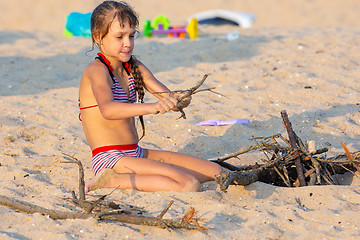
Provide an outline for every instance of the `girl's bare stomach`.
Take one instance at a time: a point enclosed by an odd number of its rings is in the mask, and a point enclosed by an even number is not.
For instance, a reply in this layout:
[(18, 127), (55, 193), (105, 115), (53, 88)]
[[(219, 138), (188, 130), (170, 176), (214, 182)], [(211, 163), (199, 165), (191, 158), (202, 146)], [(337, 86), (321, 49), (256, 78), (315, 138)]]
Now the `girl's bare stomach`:
[(134, 118), (119, 120), (107, 120), (103, 119), (100, 121), (96, 121), (92, 117), (90, 121), (86, 121), (86, 118), (83, 118), (83, 125), (84, 131), (87, 141), (89, 145), (92, 150), (102, 146), (119, 145), (138, 144), (138, 135), (135, 127)]

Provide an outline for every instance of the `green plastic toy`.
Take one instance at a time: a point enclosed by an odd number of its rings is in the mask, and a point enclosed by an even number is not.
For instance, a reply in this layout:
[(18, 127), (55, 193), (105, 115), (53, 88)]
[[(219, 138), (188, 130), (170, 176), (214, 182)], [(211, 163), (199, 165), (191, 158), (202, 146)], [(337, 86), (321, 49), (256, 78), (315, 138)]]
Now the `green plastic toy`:
[(162, 15), (158, 15), (160, 16), (155, 17), (152, 22), (152, 24), (150, 20), (145, 20), (143, 24), (143, 33), (145, 37), (151, 37), (156, 34), (168, 34), (169, 37), (174, 37), (185, 38), (186, 33), (189, 35), (190, 39), (194, 39), (198, 37), (198, 23), (196, 19), (194, 18), (191, 19), (189, 24), (186, 27), (182, 26), (171, 26), (167, 17)]

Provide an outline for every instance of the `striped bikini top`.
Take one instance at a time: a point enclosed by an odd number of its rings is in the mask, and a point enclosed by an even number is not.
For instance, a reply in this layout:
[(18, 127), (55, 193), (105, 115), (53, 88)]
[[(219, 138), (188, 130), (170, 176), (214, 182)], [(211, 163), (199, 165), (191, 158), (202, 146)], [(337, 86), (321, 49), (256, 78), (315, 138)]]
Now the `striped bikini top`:
[[(127, 94), (121, 86), (112, 72), (112, 68), (109, 61), (107, 60), (103, 54), (99, 53), (98, 52), (96, 59), (98, 59), (103, 63), (105, 64), (108, 69), (108, 70), (113, 82), (113, 85), (111, 89), (113, 94), (114, 101), (126, 103), (135, 103), (137, 98), (135, 88), (135, 83), (133, 78), (130, 72), (129, 64), (128, 63), (124, 63), (123, 65), (125, 70), (128, 75), (129, 97)], [(80, 100), (79, 102), (79, 106), (80, 110), (91, 108), (98, 107), (98, 105), (93, 105), (84, 107), (80, 107)], [(79, 120), (82, 121), (81, 118), (81, 113), (79, 113)]]
[(136, 102), (136, 96), (135, 85), (134, 80), (130, 73), (129, 65), (128, 63), (124, 63), (124, 68), (128, 76), (129, 96), (126, 93), (119, 83), (116, 78), (112, 72), (112, 67), (109, 62), (102, 53), (98, 53), (96, 59), (98, 59), (103, 63), (105, 64), (108, 69), (109, 73), (112, 78), (113, 82), (112, 91), (114, 99), (114, 101), (128, 103), (132, 102)]
[(126, 93), (117, 80), (115, 76), (112, 76), (113, 82), (112, 91), (114, 99), (114, 101), (127, 103), (131, 103), (136, 102), (136, 98), (137, 98), (135, 89), (135, 85), (134, 80), (130, 73), (130, 71), (126, 68), (125, 67), (127, 74), (128, 72), (128, 77), (129, 93), (129, 97)]

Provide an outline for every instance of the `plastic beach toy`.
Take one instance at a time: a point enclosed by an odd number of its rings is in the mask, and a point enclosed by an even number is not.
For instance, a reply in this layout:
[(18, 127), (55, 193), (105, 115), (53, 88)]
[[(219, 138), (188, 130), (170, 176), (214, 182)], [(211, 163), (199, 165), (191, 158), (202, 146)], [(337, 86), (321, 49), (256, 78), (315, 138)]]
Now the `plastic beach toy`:
[(200, 122), (196, 125), (207, 126), (216, 126), (227, 125), (239, 123), (245, 124), (251, 122), (247, 119), (239, 119), (226, 121), (222, 121), (213, 119), (205, 121), (201, 122)]
[(255, 15), (248, 13), (219, 9), (214, 9), (216, 10), (212, 10), (200, 12), (193, 15), (188, 18), (188, 23), (193, 18), (194, 18), (201, 24), (202, 21), (204, 21), (212, 19), (224, 19), (235, 23), (244, 28), (250, 28), (252, 24), (255, 20)]
[(91, 14), (93, 13), (85, 13), (73, 12), (68, 15), (68, 16), (66, 20), (66, 23), (64, 31), (64, 36), (69, 37), (75, 36), (84, 37), (91, 37), (90, 22)]
[(143, 24), (143, 33), (145, 37), (150, 37), (154, 35), (162, 34), (166, 34), (170, 37), (174, 37), (185, 38), (186, 34), (188, 34), (190, 38), (190, 39), (194, 39), (198, 37), (198, 23), (196, 19), (190, 19), (189, 24), (186, 26), (170, 26), (170, 24), (168, 18), (162, 15), (158, 15), (160, 16), (155, 17), (152, 22), (149, 20), (145, 20)]

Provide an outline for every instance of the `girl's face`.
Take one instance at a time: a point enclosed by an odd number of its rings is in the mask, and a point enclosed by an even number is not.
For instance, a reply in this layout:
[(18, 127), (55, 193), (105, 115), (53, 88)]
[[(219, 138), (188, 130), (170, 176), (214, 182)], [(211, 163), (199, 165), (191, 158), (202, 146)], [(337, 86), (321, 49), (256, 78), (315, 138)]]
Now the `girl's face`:
[(114, 58), (122, 62), (129, 62), (134, 46), (134, 42), (136, 31), (135, 29), (130, 27), (129, 21), (124, 22), (123, 28), (118, 20), (114, 20), (111, 25), (108, 33), (100, 42), (100, 48), (103, 53), (107, 56)]

